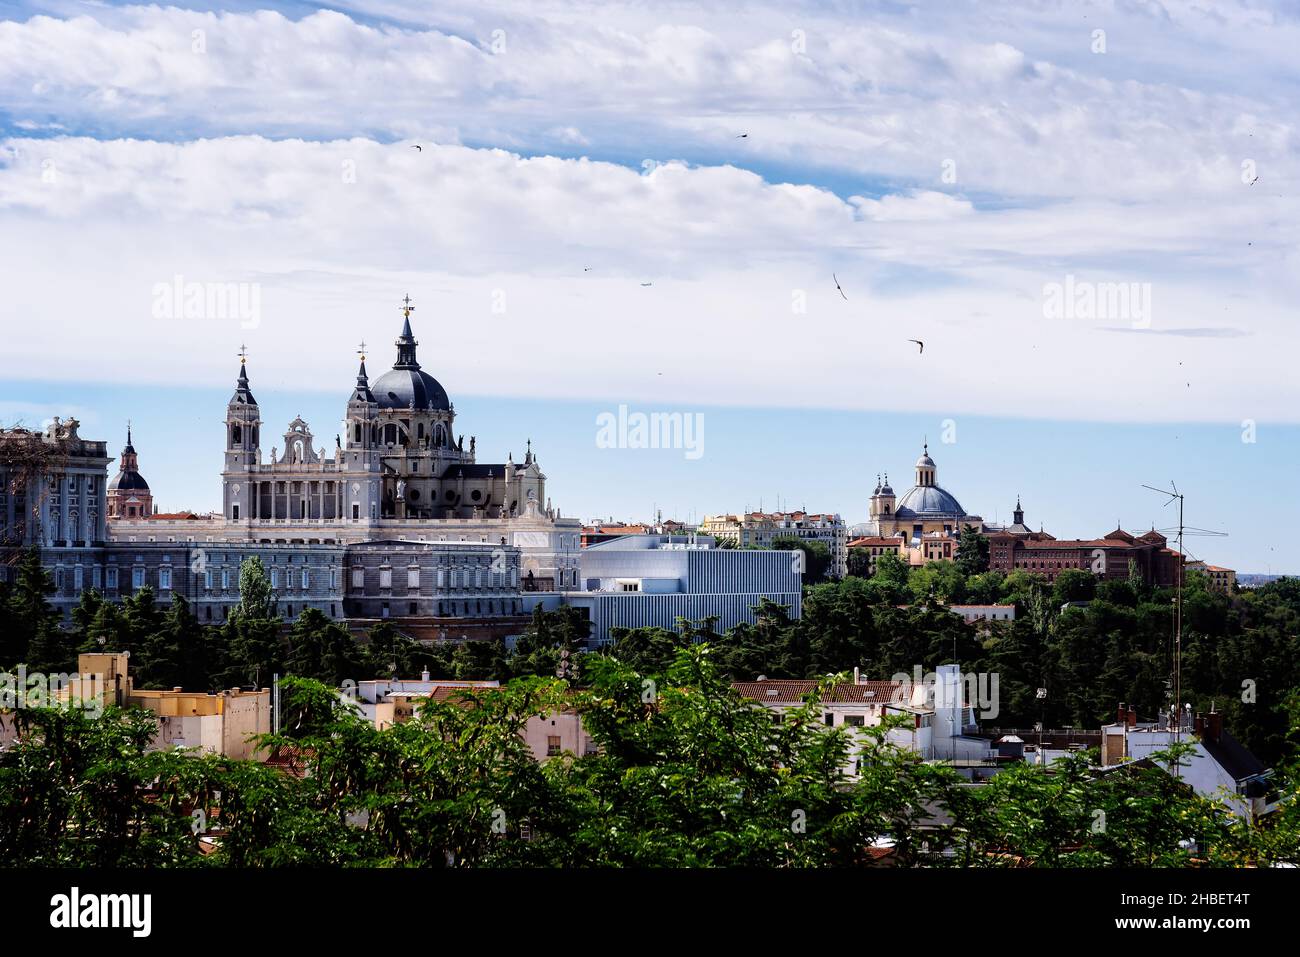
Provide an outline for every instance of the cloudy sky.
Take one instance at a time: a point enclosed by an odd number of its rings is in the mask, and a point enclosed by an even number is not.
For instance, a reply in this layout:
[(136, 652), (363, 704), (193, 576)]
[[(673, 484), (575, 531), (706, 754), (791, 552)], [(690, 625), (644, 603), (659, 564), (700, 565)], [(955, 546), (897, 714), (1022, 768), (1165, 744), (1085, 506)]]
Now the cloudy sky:
[[(0, 247), (6, 375), (0, 386), (0, 420), (33, 422), (68, 409), (113, 443), (128, 416), (160, 443), (137, 442), (164, 507), (216, 505), (222, 407), (244, 342), (268, 429), (302, 411), (324, 441), (336, 431), (363, 337), (382, 368), (409, 292), (424, 365), (449, 391), (483, 458), (498, 460), (533, 437), (559, 505), (584, 516), (642, 517), (656, 504), (683, 514), (797, 503), (863, 520), (876, 471), (907, 477), (923, 436), (944, 444), (939, 475), (971, 511), (1002, 518), (1019, 491), (1061, 537), (1169, 521), (1139, 484), (1181, 480), (1196, 524), (1232, 532), (1201, 550), (1245, 570), (1300, 569), (1299, 507), (1280, 495), (1243, 514), (1242, 494), (1263, 484), (1291, 486), (1298, 463), (1295, 306), (1300, 299), (1300, 152), (1295, 132), (1300, 18), (1280, 5), (1234, 0), (810, 3), (625, 3), (363, 0), (329, 6), (248, 1), (166, 7), (38, 0), (0, 3)], [(594, 415), (617, 407), (705, 414), (706, 454), (596, 449)], [(188, 307), (185, 284), (242, 291), (246, 311)]]

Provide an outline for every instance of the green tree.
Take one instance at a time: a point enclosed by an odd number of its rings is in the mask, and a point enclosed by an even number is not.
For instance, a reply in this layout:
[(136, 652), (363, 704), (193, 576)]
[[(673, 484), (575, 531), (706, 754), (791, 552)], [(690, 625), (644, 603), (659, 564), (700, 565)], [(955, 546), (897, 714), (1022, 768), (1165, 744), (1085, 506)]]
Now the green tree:
[(956, 562), (963, 575), (972, 576), (989, 571), (989, 539), (969, 524), (963, 524), (958, 536)]
[(240, 602), (234, 613), (242, 618), (252, 620), (267, 620), (278, 617), (276, 610), (276, 600), (271, 584), (270, 578), (259, 556), (249, 556), (241, 562), (239, 573), (239, 586)]
[(805, 540), (790, 536), (783, 536), (772, 539), (773, 550), (798, 551), (803, 552), (803, 580), (805, 584), (813, 584), (825, 580), (832, 569), (833, 557), (828, 547), (821, 541)]
[(25, 662), (32, 671), (65, 671), (71, 651), (70, 642), (60, 627), (60, 615), (47, 598), (55, 592), (53, 577), (43, 566), (39, 547), (33, 546), (23, 552), (16, 566), (14, 583), (6, 591), (6, 619), (4, 631), (0, 635), (0, 663), (12, 665)]

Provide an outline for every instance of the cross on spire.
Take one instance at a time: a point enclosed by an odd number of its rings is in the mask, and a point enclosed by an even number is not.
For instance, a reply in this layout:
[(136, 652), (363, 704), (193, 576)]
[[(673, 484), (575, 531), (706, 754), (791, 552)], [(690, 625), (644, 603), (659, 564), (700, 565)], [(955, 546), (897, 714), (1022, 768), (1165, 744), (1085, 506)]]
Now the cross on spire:
[(401, 307), (405, 318), (409, 319), (409, 313), (416, 308), (410, 304), (411, 300), (408, 293), (403, 300), (404, 305)]
[(360, 356), (362, 362), (366, 361), (365, 360), (366, 344), (363, 339), (359, 344), (357, 351)]
[(241, 343), (240, 350), (238, 354), (241, 361), (241, 365), (245, 364), (247, 355), (247, 346)]

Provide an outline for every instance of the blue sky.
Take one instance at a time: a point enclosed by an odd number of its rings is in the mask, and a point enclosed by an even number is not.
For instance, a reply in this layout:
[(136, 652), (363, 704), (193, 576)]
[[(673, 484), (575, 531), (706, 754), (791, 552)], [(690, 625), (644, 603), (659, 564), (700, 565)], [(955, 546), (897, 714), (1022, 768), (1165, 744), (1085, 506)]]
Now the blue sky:
[[(364, 337), (375, 373), (390, 362), (401, 295), (412, 295), (423, 364), (444, 383), (485, 462), (534, 439), (559, 507), (584, 517), (646, 518), (655, 503), (676, 516), (788, 503), (862, 519), (878, 471), (905, 488), (922, 436), (929, 434), (942, 481), (970, 511), (1004, 519), (1020, 491), (1030, 520), (1061, 536), (1173, 524), (1142, 482), (1185, 488), (1191, 524), (1232, 533), (1189, 543), (1194, 554), (1247, 571), (1300, 570), (1291, 486), (1298, 462), (1295, 302), (1300, 301), (1300, 164), (1294, 114), (1300, 22), (1290, 8), (1248, 1), (1116, 3), (750, 3), (740, 19), (725, 4), (370, 0), (329, 6), (240, 2), (164, 7), (46, 0), (0, 5), (0, 255), (7, 376), (0, 384), (0, 423), (72, 413), (115, 446), (132, 417), (145, 471), (165, 508), (217, 504), (220, 418), (243, 342), (270, 434), (300, 412), (330, 445)], [(597, 448), (595, 417), (618, 407), (704, 415), (705, 453)], [(1052, 289), (1077, 293), (1068, 314), (1051, 312)], [(245, 309), (224, 309), (213, 294), (227, 289)]]

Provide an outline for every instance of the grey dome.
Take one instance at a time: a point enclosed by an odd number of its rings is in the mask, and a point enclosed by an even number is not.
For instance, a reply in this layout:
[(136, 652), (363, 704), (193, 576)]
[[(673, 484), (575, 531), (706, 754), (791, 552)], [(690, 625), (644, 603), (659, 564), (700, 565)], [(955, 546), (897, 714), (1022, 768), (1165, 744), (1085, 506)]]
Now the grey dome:
[(950, 493), (938, 486), (913, 486), (899, 499), (896, 514), (902, 514), (906, 511), (918, 515), (966, 515), (965, 511), (959, 503)]
[(447, 393), (434, 377), (416, 368), (394, 368), (380, 376), (370, 387), (376, 401), (381, 409), (405, 409), (413, 407), (417, 410), (448, 410), (450, 405)]
[(133, 471), (120, 471), (108, 482), (107, 490), (124, 490), (149, 491), (149, 486), (139, 472)]
[(398, 357), (392, 369), (380, 376), (370, 388), (380, 409), (412, 409), (424, 411), (450, 410), (449, 396), (436, 379), (421, 370), (416, 354), (417, 344), (410, 327), (409, 313), (414, 308), (408, 306), (402, 332), (395, 343), (398, 348)]

